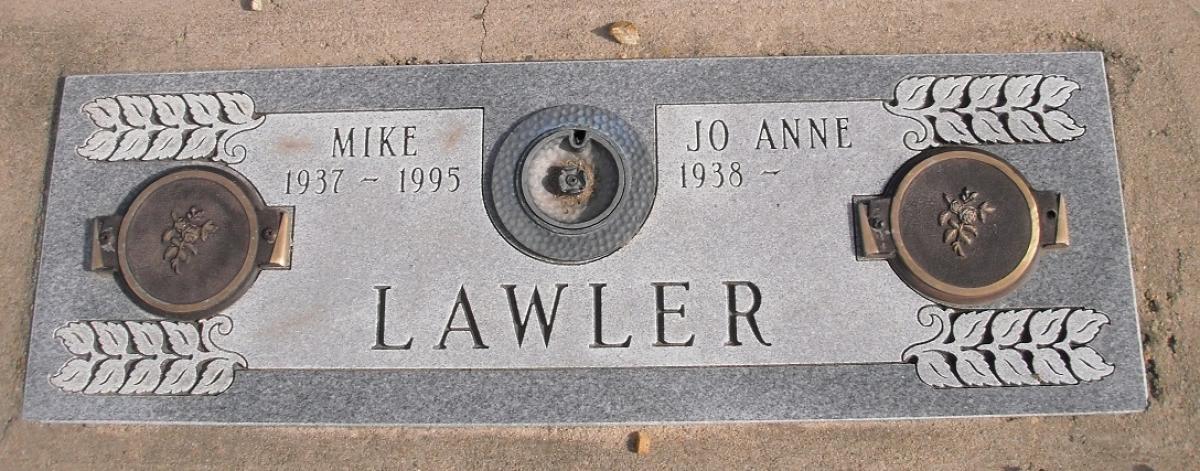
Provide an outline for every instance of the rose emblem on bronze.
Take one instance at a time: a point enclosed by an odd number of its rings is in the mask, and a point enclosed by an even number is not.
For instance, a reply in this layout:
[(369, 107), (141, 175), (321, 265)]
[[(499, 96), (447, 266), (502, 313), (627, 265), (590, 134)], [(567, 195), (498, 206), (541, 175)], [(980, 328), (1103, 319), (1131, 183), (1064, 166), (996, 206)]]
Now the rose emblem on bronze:
[(172, 220), (170, 227), (162, 234), (162, 240), (165, 247), (163, 258), (169, 264), (175, 273), (179, 273), (181, 263), (185, 263), (191, 258), (198, 255), (197, 246), (208, 239), (219, 228), (210, 220), (202, 222), (203, 210), (192, 206), (185, 214), (179, 215), (172, 210), (171, 216)]
[(978, 236), (978, 226), (986, 222), (987, 215), (995, 212), (995, 207), (985, 201), (980, 201), (978, 193), (964, 187), (960, 194), (956, 197), (944, 193), (943, 198), (947, 205), (947, 209), (939, 214), (939, 226), (946, 227), (943, 238), (945, 243), (949, 245), (956, 255), (962, 258), (966, 257), (965, 247), (973, 242)]

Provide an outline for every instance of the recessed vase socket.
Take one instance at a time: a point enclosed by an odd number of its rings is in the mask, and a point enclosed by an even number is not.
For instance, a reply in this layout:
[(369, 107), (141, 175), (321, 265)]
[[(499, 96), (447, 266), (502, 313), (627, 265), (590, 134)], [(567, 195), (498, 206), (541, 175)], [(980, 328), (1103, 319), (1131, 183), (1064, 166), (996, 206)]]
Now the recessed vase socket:
[(914, 158), (896, 174), (884, 195), (853, 198), (853, 208), (858, 257), (865, 260), (887, 260), (898, 277), (923, 296), (941, 304), (956, 306), (970, 306), (995, 300), (1011, 292), (1027, 277), (1042, 249), (1069, 247), (1069, 234), (1066, 201), (1058, 192), (1034, 190), (1016, 168), (999, 157), (976, 149), (950, 148), (927, 152)]
[(249, 182), (229, 173), (209, 167), (181, 167), (156, 177), (137, 193), (123, 213), (90, 219), (90, 252), (88, 268), (93, 271), (112, 271), (128, 297), (149, 312), (173, 318), (195, 319), (217, 312), (235, 302), (253, 283), (262, 269), (290, 269), (294, 210), (289, 207), (267, 207)]
[(570, 234), (594, 225), (606, 218), (620, 202), (623, 189), (623, 165), (621, 160), (604, 138), (585, 129), (563, 129), (549, 134), (534, 143), (522, 161), (517, 176), (523, 205), (535, 219), (552, 230)]
[(593, 106), (569, 104), (542, 109), (529, 114), (514, 124), (497, 147), (484, 170), (488, 188), (484, 202), (498, 231), (513, 247), (534, 258), (554, 264), (580, 264), (597, 260), (618, 250), (636, 235), (648, 216), (655, 196), (657, 171), (653, 156), (647, 151), (634, 128), (616, 113)]

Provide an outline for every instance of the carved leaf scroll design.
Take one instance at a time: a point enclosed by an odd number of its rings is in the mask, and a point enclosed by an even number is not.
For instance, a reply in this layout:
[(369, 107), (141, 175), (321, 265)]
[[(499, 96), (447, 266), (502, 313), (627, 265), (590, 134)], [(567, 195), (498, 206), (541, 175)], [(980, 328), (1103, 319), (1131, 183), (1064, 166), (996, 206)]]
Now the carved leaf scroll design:
[(138, 96), (134, 95), (121, 95), (97, 98), (82, 106), (81, 111), (98, 127), (76, 151), (81, 156), (91, 160), (110, 162), (136, 160), (188, 160), (207, 159), (231, 164), (240, 162), (246, 157), (246, 149), (241, 146), (227, 147), (228, 140), (235, 134), (258, 127), (266, 118), (261, 116), (256, 117), (253, 100), (245, 93), (237, 92)]
[(922, 129), (906, 133), (903, 140), (908, 148), (918, 150), (942, 144), (979, 144), (1058, 143), (1074, 140), (1084, 134), (1086, 129), (1060, 108), (1066, 104), (1073, 92), (1080, 88), (1079, 84), (1062, 76), (1038, 74), (1034, 75), (948, 76), (918, 76), (907, 78), (897, 84), (893, 100), (884, 106), (890, 113), (916, 120)]
[(232, 331), (232, 321), (227, 316), (216, 316), (199, 322), (161, 321), (81, 321), (71, 322), (57, 329), (55, 335), (74, 356), (49, 378), (50, 383), (66, 392), (88, 394), (145, 395), (215, 395), (224, 392), (232, 384), (235, 369), (248, 367), (243, 355), (219, 348), (214, 341), (214, 334), (227, 335)]
[(916, 364), (918, 376), (925, 383), (935, 387), (972, 387), (1038, 385), (1067, 385), (1099, 380), (1113, 373), (1115, 368), (1104, 360), (1098, 352), (1087, 345), (1109, 321), (1107, 316), (1094, 310), (1073, 308), (1044, 309), (956, 311), (929, 305), (918, 313), (918, 321), (924, 326), (937, 328), (938, 332), (933, 338), (910, 347), (902, 353), (902, 361)]

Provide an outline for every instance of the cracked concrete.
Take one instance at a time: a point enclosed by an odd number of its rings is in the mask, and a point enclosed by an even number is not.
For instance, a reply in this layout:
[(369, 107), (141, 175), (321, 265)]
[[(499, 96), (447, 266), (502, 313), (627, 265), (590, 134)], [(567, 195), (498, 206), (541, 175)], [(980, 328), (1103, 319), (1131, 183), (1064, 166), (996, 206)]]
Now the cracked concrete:
[(484, 62), (486, 45), (488, 32), (486, 13), (491, 0), (485, 0), (484, 4), (479, 13), (476, 19), (480, 20), (482, 31), (482, 33), (479, 45), (479, 62)]
[[(0, 413), (7, 424), (0, 433), (0, 469), (127, 467), (226, 469), (235, 467), (314, 468), (596, 468), (1073, 469), (1155, 470), (1194, 469), (1200, 442), (1199, 324), (1195, 322), (1200, 275), (1195, 263), (1200, 159), (1196, 134), (1200, 94), (1194, 84), (1200, 70), (1200, 12), (1195, 1), (968, 2), (923, 0), (889, 3), (870, 1), (773, 3), (764, 0), (665, 2), (624, 0), (603, 5), (535, 1), (419, 0), (401, 3), (378, 0), (277, 1), (263, 12), (247, 12), (232, 0), (112, 0), (104, 2), (0, 0), (0, 111), (0, 222), (0, 276), (5, 294), (0, 299)], [(1133, 257), (1147, 358), (1153, 361), (1158, 391), (1147, 412), (1124, 415), (834, 423), (576, 427), (459, 428), (238, 427), (40, 424), (12, 418), (19, 416), (41, 195), (59, 77), (65, 74), (411, 63), (671, 57), (1053, 51), (1088, 49), (1106, 51)], [(594, 31), (620, 18), (637, 23), (643, 40), (639, 46), (621, 46)], [(627, 434), (640, 429), (653, 439), (649, 455), (636, 455), (626, 449)]]

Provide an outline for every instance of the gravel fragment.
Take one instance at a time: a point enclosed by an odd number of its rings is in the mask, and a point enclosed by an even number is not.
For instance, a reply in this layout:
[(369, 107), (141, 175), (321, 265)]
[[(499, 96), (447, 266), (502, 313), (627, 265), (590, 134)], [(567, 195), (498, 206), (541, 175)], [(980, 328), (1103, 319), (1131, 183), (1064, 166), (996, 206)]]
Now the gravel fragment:
[(633, 432), (634, 450), (639, 455), (648, 455), (650, 448), (650, 439), (648, 435), (641, 431)]
[(609, 27), (609, 31), (612, 38), (619, 43), (625, 45), (638, 45), (640, 38), (638, 30), (635, 24), (631, 22), (622, 20), (612, 23)]

